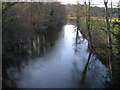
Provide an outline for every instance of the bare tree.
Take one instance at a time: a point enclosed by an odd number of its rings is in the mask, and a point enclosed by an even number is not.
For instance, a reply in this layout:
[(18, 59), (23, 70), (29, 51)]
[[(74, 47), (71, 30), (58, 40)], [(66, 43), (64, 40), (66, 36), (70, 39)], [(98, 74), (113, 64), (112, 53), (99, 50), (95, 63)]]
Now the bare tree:
[(91, 4), (90, 0), (89, 0), (88, 5), (87, 7), (86, 0), (85, 1), (84, 5), (85, 3), (85, 11), (86, 21), (88, 33), (89, 39), (90, 50), (91, 49), (93, 48), (92, 41), (91, 32), (91, 28), (90, 25), (91, 27), (90, 22), (90, 4)]
[(112, 68), (111, 64), (112, 56), (112, 42), (110, 28), (109, 15), (108, 8), (107, 3), (108, 5), (108, 0), (104, 0), (105, 9), (106, 19), (106, 24), (108, 37), (108, 42), (109, 56), (109, 65), (111, 75), (112, 73)]
[(118, 3), (118, 20), (120, 20), (120, 0)]
[(77, 48), (78, 38), (78, 30), (80, 30), (79, 22), (80, 18), (79, 13), (79, 0), (77, 2), (77, 13), (76, 11), (77, 15), (77, 20), (76, 18), (77, 28), (76, 36), (76, 40), (75, 43), (76, 41), (76, 46)]

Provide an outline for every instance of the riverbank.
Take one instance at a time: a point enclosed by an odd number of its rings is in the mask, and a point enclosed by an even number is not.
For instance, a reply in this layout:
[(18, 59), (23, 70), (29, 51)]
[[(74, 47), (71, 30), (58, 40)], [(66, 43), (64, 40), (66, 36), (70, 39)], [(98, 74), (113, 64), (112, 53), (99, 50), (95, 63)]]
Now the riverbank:
[[(91, 30), (90, 28), (92, 38), (92, 42), (93, 48), (94, 50), (92, 50), (92, 52), (94, 51), (95, 54), (100, 60), (101, 62), (109, 68), (108, 58), (109, 58), (108, 42), (107, 31), (104, 30), (106, 30), (105, 27), (103, 27), (105, 24), (105, 20), (99, 19), (96, 20), (91, 18)], [(120, 60), (119, 60), (120, 58), (118, 52), (119, 54), (119, 48), (117, 48), (119, 44), (118, 41), (119, 43), (119, 39), (116, 39), (119, 37), (114, 36), (114, 34), (118, 35), (119, 33), (119, 24), (117, 27), (113, 27), (111, 35), (112, 39), (113, 47), (113, 55), (111, 63), (112, 65), (112, 82), (108, 84), (108, 87), (112, 88), (117, 87), (119, 87), (120, 85)], [(80, 30), (82, 34), (89, 42), (89, 48), (90, 46), (90, 42), (88, 32), (85, 25), (86, 25), (85, 21), (83, 20), (81, 20), (80, 23), (80, 28), (81, 26)], [(112, 28), (112, 25), (111, 26)]]

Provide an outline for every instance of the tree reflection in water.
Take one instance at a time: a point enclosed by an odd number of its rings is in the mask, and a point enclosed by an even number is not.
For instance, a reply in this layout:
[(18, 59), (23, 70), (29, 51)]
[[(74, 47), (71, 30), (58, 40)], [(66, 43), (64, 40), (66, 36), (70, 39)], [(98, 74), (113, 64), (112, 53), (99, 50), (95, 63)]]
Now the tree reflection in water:
[[(80, 54), (81, 56), (77, 58), (81, 61), (79, 61), (80, 63), (78, 64), (75, 60), (73, 64), (74, 64), (74, 68), (77, 70), (75, 71), (77, 74), (76, 78), (80, 80), (79, 81), (80, 88), (94, 87), (92, 88), (96, 87), (100, 87), (102, 88), (104, 84), (108, 81), (109, 83), (109, 77), (107, 73), (102, 72), (102, 69), (103, 69), (104, 72), (104, 69), (102, 68), (100, 68), (104, 66), (101, 65), (101, 63), (96, 57), (94, 54), (94, 52), (88, 52), (88, 51), (87, 49), (86, 53), (81, 52), (84, 47), (81, 47), (83, 43), (84, 41), (85, 43), (85, 40), (81, 35), (79, 30), (77, 28), (76, 30), (75, 45), (75, 51), (74, 49), (75, 54)], [(83, 58), (81, 57), (85, 55), (87, 57), (85, 58), (86, 57)], [(82, 65), (81, 67), (81, 63), (85, 63)], [(95, 83), (98, 83), (100, 84), (96, 84), (96, 85), (95, 87)], [(79, 79), (78, 77), (79, 74)], [(103, 79), (104, 77), (104, 81)]]

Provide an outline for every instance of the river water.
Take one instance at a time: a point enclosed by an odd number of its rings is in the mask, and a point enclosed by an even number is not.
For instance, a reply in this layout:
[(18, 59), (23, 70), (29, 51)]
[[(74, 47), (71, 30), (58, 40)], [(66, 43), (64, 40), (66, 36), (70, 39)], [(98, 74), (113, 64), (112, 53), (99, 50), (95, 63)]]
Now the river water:
[[(109, 81), (108, 74), (108, 68), (103, 65), (96, 57), (95, 55), (89, 53), (88, 48), (88, 41), (82, 37), (81, 33), (79, 31), (77, 39), (76, 37), (76, 27), (73, 25), (67, 25), (69, 24), (65, 25), (64, 26), (62, 30), (59, 34), (59, 37), (55, 43), (55, 45), (46, 53), (42, 56), (40, 56), (34, 59), (30, 58), (28, 62), (27, 60), (27, 64), (26, 64), (23, 62), (20, 68), (20, 70), (16, 70), (18, 69), (12, 67), (6, 70), (10, 78), (15, 81), (16, 85), (16, 87), (21, 88), (104, 88), (106, 84), (107, 81)], [(88, 58), (90, 55), (90, 60), (88, 63)], [(33, 43), (35, 50), (37, 49)]]

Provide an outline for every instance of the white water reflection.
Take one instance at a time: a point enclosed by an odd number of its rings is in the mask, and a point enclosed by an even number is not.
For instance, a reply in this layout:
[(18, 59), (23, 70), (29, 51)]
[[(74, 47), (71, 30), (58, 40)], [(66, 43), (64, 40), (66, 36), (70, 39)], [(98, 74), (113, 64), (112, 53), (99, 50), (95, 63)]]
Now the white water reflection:
[[(17, 78), (17, 87), (22, 88), (72, 88), (89, 87), (93, 88), (94, 87), (105, 87), (105, 85), (104, 85), (107, 79), (107, 74), (108, 70), (99, 60), (95, 59), (95, 56), (92, 56), (88, 67), (85, 74), (83, 74), (83, 72), (88, 59), (89, 52), (87, 51), (88, 43), (86, 39), (85, 41), (82, 37), (80, 40), (82, 40), (80, 45), (79, 43), (77, 47), (78, 48), (78, 52), (75, 52), (75, 36), (76, 34), (74, 25), (65, 25), (60, 37), (53, 49), (46, 55), (43, 57), (38, 58), (34, 60), (30, 60), (28, 64), (22, 67), (21, 68), (21, 72), (19, 72), (15, 71), (16, 75), (15, 78)], [(80, 31), (79, 34), (81, 37)], [(83, 78), (82, 80), (83, 76), (84, 75), (84, 80)]]

